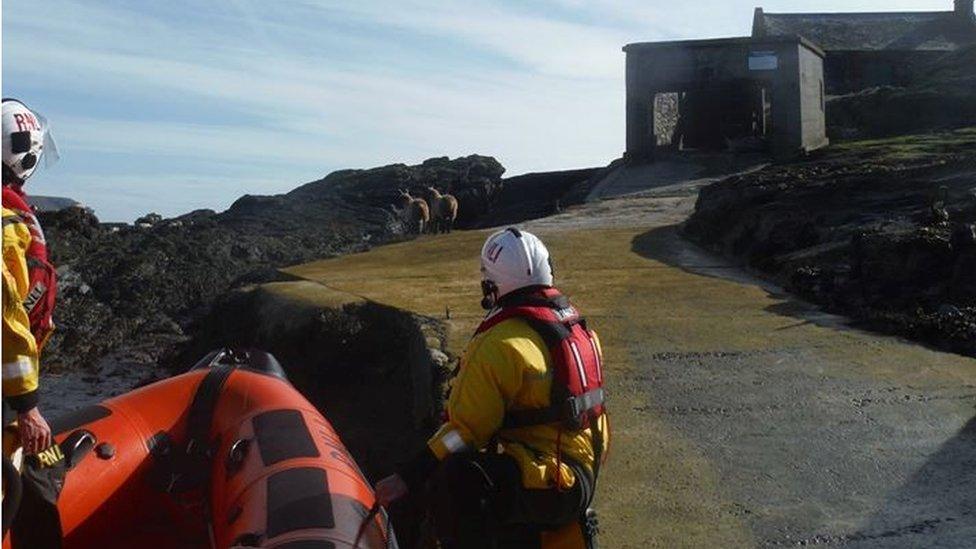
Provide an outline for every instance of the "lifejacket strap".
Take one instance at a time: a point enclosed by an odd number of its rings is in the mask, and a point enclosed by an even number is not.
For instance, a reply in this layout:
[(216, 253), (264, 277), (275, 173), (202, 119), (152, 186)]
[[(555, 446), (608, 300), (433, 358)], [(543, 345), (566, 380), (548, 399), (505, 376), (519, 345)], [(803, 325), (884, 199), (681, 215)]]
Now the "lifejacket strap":
[(586, 392), (583, 394), (569, 399), (573, 414), (573, 417), (578, 417), (584, 413), (604, 403), (605, 399), (604, 389), (600, 387)]
[(511, 411), (507, 412), (503, 421), (503, 428), (517, 428), (549, 424), (560, 423), (569, 418), (579, 418), (586, 412), (604, 403), (605, 399), (605, 390), (601, 387), (588, 391), (581, 395), (568, 398), (564, 401), (545, 408)]
[(536, 333), (542, 338), (548, 349), (552, 349), (559, 345), (562, 341), (571, 335), (571, 331), (567, 324), (556, 322), (549, 322), (538, 319), (526, 317), (520, 317), (529, 324)]

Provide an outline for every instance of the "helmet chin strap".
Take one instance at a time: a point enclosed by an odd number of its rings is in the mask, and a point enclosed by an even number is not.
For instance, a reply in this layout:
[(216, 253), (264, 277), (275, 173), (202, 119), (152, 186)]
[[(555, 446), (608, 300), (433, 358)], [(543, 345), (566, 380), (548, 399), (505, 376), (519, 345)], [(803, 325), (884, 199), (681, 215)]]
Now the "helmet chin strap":
[(24, 181), (20, 178), (4, 163), (2, 168), (3, 174), (2, 182), (4, 186), (9, 186), (19, 191), (24, 186)]
[(482, 280), (481, 285), (483, 296), (481, 303), (481, 307), (485, 310), (489, 310), (493, 309), (498, 298), (498, 287), (492, 280)]

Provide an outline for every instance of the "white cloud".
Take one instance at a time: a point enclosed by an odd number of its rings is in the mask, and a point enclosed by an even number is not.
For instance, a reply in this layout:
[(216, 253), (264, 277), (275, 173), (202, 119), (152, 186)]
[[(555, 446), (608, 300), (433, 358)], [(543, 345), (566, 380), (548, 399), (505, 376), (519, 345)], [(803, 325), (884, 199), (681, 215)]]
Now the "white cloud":
[(573, 23), (519, 13), (484, 2), (436, 2), (432, 0), (415, 0), (408, 2), (387, 3), (383, 2), (309, 2), (317, 6), (327, 5), (330, 9), (342, 11), (345, 15), (418, 32), (450, 37), (501, 55), (538, 73), (580, 79), (620, 78), (617, 62), (625, 33), (603, 27)]
[[(156, 97), (177, 93), (216, 99), (241, 106), (244, 113), (233, 125), (176, 124), (164, 121), (137, 122), (61, 116), (57, 124), (68, 151), (75, 142), (80, 150), (126, 152), (134, 154), (206, 156), (227, 160), (237, 155), (244, 161), (261, 154), (282, 162), (302, 162), (330, 166), (358, 165), (362, 162), (380, 163), (401, 159), (421, 160), (426, 155), (483, 153), (496, 154), (519, 171), (559, 166), (573, 147), (561, 140), (579, 141), (580, 132), (593, 136), (607, 135), (605, 124), (620, 125), (618, 114), (622, 103), (619, 77), (603, 82), (506, 70), (473, 68), (470, 74), (399, 74), (384, 67), (369, 67), (359, 71), (325, 68), (308, 58), (275, 58), (262, 54), (247, 54), (247, 60), (188, 62), (157, 57), (75, 48), (69, 59), (63, 59), (64, 48), (56, 43), (21, 49), (15, 43), (14, 52), (21, 63), (41, 76), (53, 65), (62, 65), (54, 76), (66, 87), (84, 80), (99, 88)], [(593, 153), (584, 156), (577, 148), (570, 165), (605, 162), (619, 147), (594, 149), (592, 138), (584, 141)], [(544, 159), (531, 144), (544, 142), (553, 155)], [(617, 55), (615, 72), (622, 72), (622, 56)], [(593, 116), (578, 116), (588, 110)]]

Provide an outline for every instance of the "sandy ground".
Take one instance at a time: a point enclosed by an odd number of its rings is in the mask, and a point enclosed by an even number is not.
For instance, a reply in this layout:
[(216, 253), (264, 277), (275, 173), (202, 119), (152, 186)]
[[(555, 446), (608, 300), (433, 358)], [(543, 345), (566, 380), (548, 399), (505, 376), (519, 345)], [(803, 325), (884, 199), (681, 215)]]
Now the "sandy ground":
[[(558, 282), (578, 303), (605, 340), (614, 438), (598, 495), (604, 547), (736, 547), (828, 544), (858, 547), (973, 547), (976, 535), (976, 360), (933, 351), (912, 343), (849, 328), (843, 318), (825, 314), (678, 238), (676, 226), (691, 210), (699, 181), (639, 183), (637, 173), (599, 191), (606, 199), (524, 226), (545, 238), (553, 253)], [(450, 328), (449, 346), (457, 353), (480, 318), (477, 257), (485, 232), (458, 232), (293, 268), (289, 272), (333, 288), (444, 320)]]

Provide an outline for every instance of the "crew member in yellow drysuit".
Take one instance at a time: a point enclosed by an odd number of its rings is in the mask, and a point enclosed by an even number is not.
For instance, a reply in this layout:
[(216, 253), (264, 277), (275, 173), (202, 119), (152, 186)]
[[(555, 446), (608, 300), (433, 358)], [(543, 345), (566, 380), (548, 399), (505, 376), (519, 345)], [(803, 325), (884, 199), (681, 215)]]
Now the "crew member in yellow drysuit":
[[(540, 240), (528, 232), (510, 229), (493, 234), (484, 245), (481, 258), (486, 308), (492, 311), (467, 346), (447, 404), (447, 420), (429, 441), (425, 450), (397, 473), (380, 481), (376, 486), (377, 500), (386, 505), (430, 483), (430, 505), (440, 543), (445, 547), (489, 547), (501, 535), (522, 535), (557, 529), (580, 520), (592, 499), (599, 465), (608, 442), (608, 425), (603, 413), (587, 429), (567, 430), (559, 420), (514, 427), (508, 418), (519, 411), (548, 409), (553, 385), (553, 360), (547, 342), (528, 321), (515, 315), (493, 323), (492, 318), (522, 298), (556, 294), (548, 252)], [(590, 357), (600, 363), (599, 342), (593, 332)]]
[(3, 208), (2, 212), (3, 254), (2, 394), (4, 402), (15, 411), (20, 441), (26, 454), (33, 454), (50, 446), (52, 442), (51, 430), (38, 408), (38, 386), (39, 352), (53, 329), (51, 318), (56, 296), (55, 270), (48, 261), (43, 232), (23, 192), (24, 183), (33, 174), (45, 150), (49, 158), (56, 153), (46, 120), (17, 100), (4, 98), (2, 105)]
[(22, 301), (28, 286), (26, 259), (23, 252), (30, 241), (30, 235), (26, 226), (17, 215), (4, 207), (2, 216), (3, 230), (3, 284), (2, 389), (4, 401), (17, 413), (18, 428), (25, 453), (33, 453), (50, 445), (51, 437), (50, 429), (37, 407), (38, 369), (38, 350), (36, 342), (30, 331), (28, 316)]

